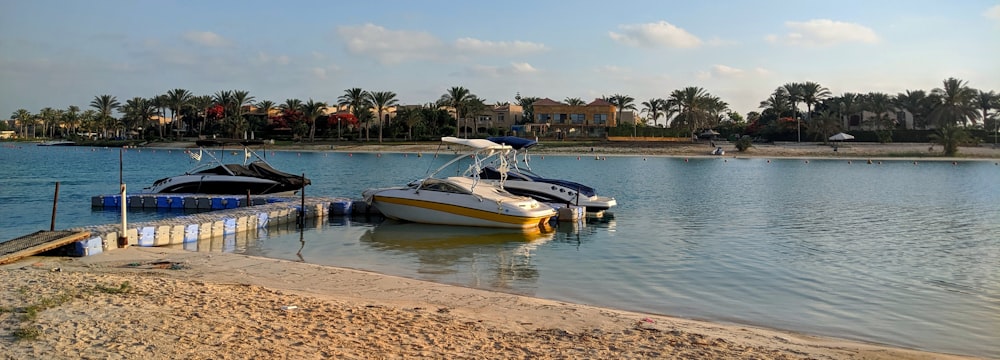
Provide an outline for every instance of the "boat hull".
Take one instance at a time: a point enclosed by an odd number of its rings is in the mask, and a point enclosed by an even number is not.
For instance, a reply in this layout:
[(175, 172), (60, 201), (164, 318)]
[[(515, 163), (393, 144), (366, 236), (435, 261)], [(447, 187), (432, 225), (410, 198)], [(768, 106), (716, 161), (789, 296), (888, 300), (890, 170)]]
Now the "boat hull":
[(293, 195), (299, 188), (288, 188), (275, 181), (251, 177), (216, 175), (181, 175), (158, 181), (155, 186), (145, 189), (146, 193), (198, 194), (229, 195), (246, 195), (249, 191), (250, 195), (261, 195), (265, 194), (276, 195)]
[(488, 200), (481, 201), (470, 195), (464, 194), (443, 194), (424, 191), (417, 193), (412, 189), (385, 189), (374, 191), (370, 198), (371, 204), (385, 216), (392, 219), (429, 224), (470, 226), (519, 229), (540, 231), (546, 229), (550, 220), (558, 214), (549, 206), (535, 202), (536, 207), (528, 209), (519, 207), (515, 204), (506, 204)]
[[(541, 202), (565, 204), (585, 207), (587, 212), (595, 212), (607, 210), (617, 205), (615, 198), (604, 196), (590, 196), (578, 195), (574, 189), (565, 188), (561, 186), (542, 182), (514, 180), (508, 180), (502, 184), (504, 189), (516, 195), (531, 197)], [(499, 184), (497, 181), (493, 184)]]

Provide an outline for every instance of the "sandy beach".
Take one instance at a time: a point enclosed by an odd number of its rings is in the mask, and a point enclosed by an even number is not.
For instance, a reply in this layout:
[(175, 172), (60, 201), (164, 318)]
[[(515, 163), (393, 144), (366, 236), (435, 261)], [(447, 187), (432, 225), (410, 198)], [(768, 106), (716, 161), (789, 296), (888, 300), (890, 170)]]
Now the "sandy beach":
[(209, 254), (174, 249), (133, 247), (84, 258), (32, 257), (0, 267), (6, 285), (0, 291), (0, 353), (4, 359), (44, 358), (49, 359), (238, 359), (255, 358), (326, 359), (455, 358), (480, 359), (681, 358), (704, 359), (957, 359), (962, 357), (729, 324), (718, 324), (651, 314), (643, 314), (432, 283), (360, 271), (233, 254)]
[[(434, 359), (634, 359), (665, 358), (710, 359), (958, 359), (966, 357), (733, 324), (715, 323), (671, 317), (666, 314), (646, 314), (446, 285), (349, 269), (234, 254), (193, 252), (176, 249), (131, 247), (84, 258), (34, 256), (0, 267), (5, 286), (0, 287), (0, 359), (236, 359), (259, 358), (319, 359), (386, 359), (409, 358)], [(925, 144), (851, 144), (833, 152), (831, 147), (809, 143), (755, 146), (749, 153), (726, 152), (728, 156), (829, 158), (904, 158), (908, 154), (918, 159), (948, 160), (937, 155), (926, 158), (914, 155), (928, 150)], [(708, 156), (709, 145), (703, 144), (612, 144), (538, 147), (531, 153), (591, 156)], [(358, 152), (452, 152), (435, 144), (353, 145), (282, 145), (285, 150)], [(961, 159), (1000, 160), (1000, 150), (985, 146), (961, 149)], [(160, 148), (193, 148), (194, 143), (155, 143)]]

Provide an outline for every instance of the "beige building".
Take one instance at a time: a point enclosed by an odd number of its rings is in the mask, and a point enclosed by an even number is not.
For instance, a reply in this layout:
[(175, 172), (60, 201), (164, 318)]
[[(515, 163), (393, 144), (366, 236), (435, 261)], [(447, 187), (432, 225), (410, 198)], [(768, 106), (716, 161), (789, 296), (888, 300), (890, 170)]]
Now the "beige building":
[(616, 126), (622, 120), (617, 118), (617, 108), (610, 102), (600, 99), (596, 99), (587, 105), (575, 106), (545, 98), (532, 103), (534, 118), (531, 124), (535, 127), (547, 128), (546, 133), (555, 133), (555, 137), (586, 137), (605, 136), (607, 128)]

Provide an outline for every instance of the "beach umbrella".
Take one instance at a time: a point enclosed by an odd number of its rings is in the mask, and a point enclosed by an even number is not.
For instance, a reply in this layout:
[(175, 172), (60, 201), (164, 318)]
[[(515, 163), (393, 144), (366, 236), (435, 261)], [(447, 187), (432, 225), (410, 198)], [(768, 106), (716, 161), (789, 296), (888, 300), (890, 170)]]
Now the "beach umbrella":
[(835, 141), (839, 141), (850, 140), (854, 139), (854, 136), (841, 132), (829, 137), (829, 140)]
[(716, 136), (720, 135), (720, 133), (714, 130), (710, 129), (705, 131), (698, 136), (702, 137), (706, 137), (713, 138)]

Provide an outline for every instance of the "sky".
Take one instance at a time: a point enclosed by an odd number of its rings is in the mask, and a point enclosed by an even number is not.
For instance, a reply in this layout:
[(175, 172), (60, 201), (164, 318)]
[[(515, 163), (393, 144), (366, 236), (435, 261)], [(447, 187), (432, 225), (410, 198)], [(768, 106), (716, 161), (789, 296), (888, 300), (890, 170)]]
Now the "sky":
[(588, 101), (620, 93), (635, 98), (635, 106), (653, 98), (667, 98), (672, 90), (698, 85), (729, 104), (731, 110), (744, 114), (755, 110), (777, 87), (790, 82), (815, 81), (837, 95), (847, 92), (883, 92), (891, 94), (918, 89), (931, 91), (951, 76), (966, 81), (971, 88), (1000, 91), (1000, 1), (960, 0), (729, 1), (725, 0), (685, 1), (438, 1), (290, 1), (0, 0), (0, 120), (23, 108), (35, 114), (45, 107), (65, 109), (72, 104), (86, 110), (96, 95), (114, 95), (122, 103), (134, 97), (152, 97), (180, 88), (202, 96), (225, 90), (245, 90), (258, 101), (313, 100), (332, 103), (349, 88), (395, 92), (400, 104), (423, 104), (435, 101), (451, 87), (463, 86), (489, 104), (514, 101), (516, 95), (562, 100), (575, 97)]

